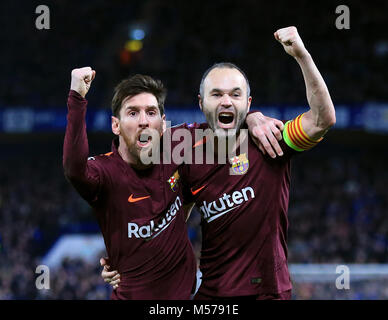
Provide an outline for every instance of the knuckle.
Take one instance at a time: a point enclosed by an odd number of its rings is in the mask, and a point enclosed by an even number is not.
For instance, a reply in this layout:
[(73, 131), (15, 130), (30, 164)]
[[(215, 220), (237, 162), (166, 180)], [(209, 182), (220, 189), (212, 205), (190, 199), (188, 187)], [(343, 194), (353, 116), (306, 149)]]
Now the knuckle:
[(274, 136), (277, 136), (281, 134), (281, 132), (277, 127), (273, 127), (271, 131)]
[(266, 137), (271, 137), (272, 135), (272, 133), (270, 129), (266, 126), (267, 127), (263, 128), (264, 134)]
[(253, 131), (257, 133), (258, 135), (261, 131), (260, 126), (258, 126), (256, 125), (253, 129)]
[(271, 124), (271, 129), (274, 131), (279, 131), (279, 130), (278, 126), (282, 126), (281, 125), (279, 122), (275, 121)]
[(263, 131), (260, 131), (258, 134), (258, 138), (261, 140), (265, 140), (266, 138), (266, 136)]

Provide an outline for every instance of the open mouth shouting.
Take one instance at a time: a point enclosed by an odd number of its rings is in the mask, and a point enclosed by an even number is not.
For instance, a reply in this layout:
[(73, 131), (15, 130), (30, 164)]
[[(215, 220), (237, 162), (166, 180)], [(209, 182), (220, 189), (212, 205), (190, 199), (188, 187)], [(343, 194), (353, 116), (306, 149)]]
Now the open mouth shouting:
[(217, 117), (217, 124), (218, 128), (227, 129), (231, 129), (235, 128), (236, 122), (236, 116), (234, 112), (235, 111), (230, 110), (224, 111), (226, 110), (222, 111), (219, 111)]
[(149, 146), (151, 143), (152, 139), (152, 135), (149, 133), (142, 132), (142, 133), (138, 135), (137, 142), (137, 146), (141, 148), (145, 148)]

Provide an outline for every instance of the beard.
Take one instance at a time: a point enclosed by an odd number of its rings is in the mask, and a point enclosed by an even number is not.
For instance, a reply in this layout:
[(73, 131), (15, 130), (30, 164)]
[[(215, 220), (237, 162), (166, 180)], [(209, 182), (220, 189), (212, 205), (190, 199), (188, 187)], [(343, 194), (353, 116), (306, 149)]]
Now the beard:
[(209, 126), (213, 131), (215, 136), (222, 138), (226, 138), (231, 137), (237, 135), (240, 129), (246, 118), (247, 114), (247, 107), (244, 111), (239, 111), (235, 108), (234, 118), (235, 124), (236, 125), (232, 128), (223, 128), (218, 125), (217, 108), (214, 112), (210, 112), (206, 110), (206, 106), (204, 105), (203, 109), (207, 122)]
[[(127, 148), (127, 151), (130, 156), (136, 167), (142, 168), (150, 166), (150, 165), (160, 163), (160, 138), (162, 134), (162, 127), (157, 129), (146, 129), (139, 132), (134, 136), (121, 135)], [(138, 144), (143, 136), (145, 141), (150, 136), (150, 141), (146, 147), (142, 147)]]

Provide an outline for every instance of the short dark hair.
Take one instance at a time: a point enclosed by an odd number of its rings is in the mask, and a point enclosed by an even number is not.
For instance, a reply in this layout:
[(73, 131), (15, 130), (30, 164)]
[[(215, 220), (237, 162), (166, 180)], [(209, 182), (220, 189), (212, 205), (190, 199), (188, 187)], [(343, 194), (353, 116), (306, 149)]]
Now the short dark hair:
[(213, 69), (218, 68), (222, 68), (237, 69), (244, 77), (246, 81), (247, 87), (247, 95), (249, 98), (250, 94), (250, 87), (248, 79), (246, 75), (242, 69), (241, 69), (236, 65), (230, 62), (219, 62), (221, 63), (216, 63), (206, 70), (202, 77), (200, 85), (199, 93), (202, 100), (204, 97), (204, 91), (203, 84), (204, 86), (204, 81), (207, 76)]
[(162, 82), (147, 75), (136, 74), (135, 75), (123, 80), (116, 86), (114, 90), (114, 94), (111, 107), (113, 116), (119, 117), (120, 111), (122, 106), (122, 102), (128, 97), (132, 97), (138, 94), (143, 93), (148, 93), (152, 94), (156, 97), (161, 116), (164, 114), (164, 103), (167, 95), (167, 91)]

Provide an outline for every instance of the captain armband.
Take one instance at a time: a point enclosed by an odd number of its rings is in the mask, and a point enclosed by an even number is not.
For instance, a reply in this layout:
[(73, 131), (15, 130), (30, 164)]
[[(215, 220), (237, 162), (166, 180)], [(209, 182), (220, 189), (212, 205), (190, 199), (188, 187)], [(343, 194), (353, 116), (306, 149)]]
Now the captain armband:
[(294, 120), (287, 121), (284, 128), (283, 133), (283, 138), (286, 144), (291, 148), (297, 151), (304, 151), (310, 149), (320, 142), (324, 138), (322, 137), (317, 140), (312, 140), (305, 132), (302, 127), (301, 120), (304, 114), (297, 116)]

